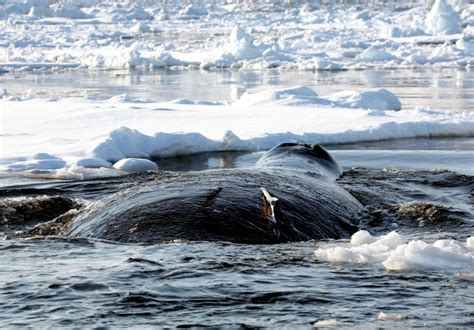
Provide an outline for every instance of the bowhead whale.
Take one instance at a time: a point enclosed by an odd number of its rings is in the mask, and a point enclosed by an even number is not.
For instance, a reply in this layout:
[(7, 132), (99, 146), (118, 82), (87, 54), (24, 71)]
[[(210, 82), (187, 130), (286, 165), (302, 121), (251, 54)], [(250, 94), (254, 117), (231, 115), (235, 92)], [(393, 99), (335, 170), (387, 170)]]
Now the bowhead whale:
[(334, 182), (343, 172), (333, 157), (323, 148), (318, 145), (283, 143), (265, 153), (252, 169), (239, 169), (213, 170), (168, 175), (133, 188), (120, 192), (90, 206), (79, 213), (63, 233), (68, 236), (103, 239), (122, 242), (135, 242), (151, 244), (175, 240), (198, 241), (221, 241), (254, 244), (267, 244), (316, 239), (348, 237), (357, 230), (353, 222), (362, 206), (354, 197)]

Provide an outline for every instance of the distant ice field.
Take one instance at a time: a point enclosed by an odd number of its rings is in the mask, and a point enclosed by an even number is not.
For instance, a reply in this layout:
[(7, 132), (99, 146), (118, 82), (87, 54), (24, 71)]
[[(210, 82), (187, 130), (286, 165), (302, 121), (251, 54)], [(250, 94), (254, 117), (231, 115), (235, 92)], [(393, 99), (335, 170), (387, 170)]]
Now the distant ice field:
[(399, 2), (383, 5), (369, 4), (337, 6), (319, 6), (317, 2), (305, 4), (294, 2), (241, 1), (234, 3), (211, 1), (192, 2), (184, 1), (89, 1), (3, 0), (0, 10), (0, 70), (12, 71), (25, 70), (113, 70), (135, 68), (201, 69), (206, 70), (227, 69), (249, 71), (281, 70), (304, 71), (335, 71), (353, 69), (361, 70), (379, 68), (385, 69), (423, 67), (472, 68), (474, 59), (473, 5), (464, 0), (436, 0), (432, 6), (430, 2), (409, 3)]

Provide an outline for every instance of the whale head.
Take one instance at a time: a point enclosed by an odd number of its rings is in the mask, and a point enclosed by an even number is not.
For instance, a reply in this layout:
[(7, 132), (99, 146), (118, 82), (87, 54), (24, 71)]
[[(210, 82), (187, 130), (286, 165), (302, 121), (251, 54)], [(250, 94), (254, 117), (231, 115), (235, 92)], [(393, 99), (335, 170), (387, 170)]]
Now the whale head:
[(293, 171), (299, 173), (317, 176), (330, 181), (333, 181), (342, 175), (342, 169), (334, 158), (322, 147), (316, 144), (288, 143), (283, 143), (274, 147), (265, 153), (258, 161), (254, 167), (261, 169)]

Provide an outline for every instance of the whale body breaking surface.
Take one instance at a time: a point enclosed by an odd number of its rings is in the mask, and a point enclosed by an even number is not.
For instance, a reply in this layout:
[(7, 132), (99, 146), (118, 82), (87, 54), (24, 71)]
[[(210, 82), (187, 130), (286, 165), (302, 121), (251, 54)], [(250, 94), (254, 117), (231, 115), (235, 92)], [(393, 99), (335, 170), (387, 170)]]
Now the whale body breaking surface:
[(350, 237), (357, 229), (353, 222), (362, 205), (350, 194), (334, 182), (343, 172), (332, 156), (320, 146), (294, 143), (284, 143), (275, 147), (262, 156), (253, 169), (214, 170), (162, 176), (153, 181), (131, 188), (108, 197), (80, 211), (64, 231), (65, 236), (105, 239), (113, 241), (151, 244), (175, 240), (206, 241), (224, 241), (236, 243), (266, 244), (315, 239)]

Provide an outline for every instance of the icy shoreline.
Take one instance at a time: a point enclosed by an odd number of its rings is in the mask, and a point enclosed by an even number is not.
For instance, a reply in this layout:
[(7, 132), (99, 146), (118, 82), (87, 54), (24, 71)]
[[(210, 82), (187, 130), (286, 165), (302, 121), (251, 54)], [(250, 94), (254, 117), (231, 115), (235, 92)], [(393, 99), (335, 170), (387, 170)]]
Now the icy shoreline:
[(305, 85), (244, 95), (233, 104), (182, 99), (169, 102), (135, 99), (123, 94), (106, 100), (98, 100), (93, 98), (25, 99), (6, 95), (0, 100), (3, 121), (2, 136), (3, 145), (0, 166), (2, 171), (20, 171), (86, 168), (110, 168), (116, 162), (129, 158), (140, 158), (145, 159), (221, 151), (245, 151), (266, 150), (279, 143), (293, 141), (308, 143), (330, 144), (418, 137), (474, 137), (474, 112), (460, 112), (433, 110), (426, 108), (399, 111), (401, 104), (396, 96), (384, 89), (361, 92), (355, 91), (346, 91), (327, 96), (321, 96)]

